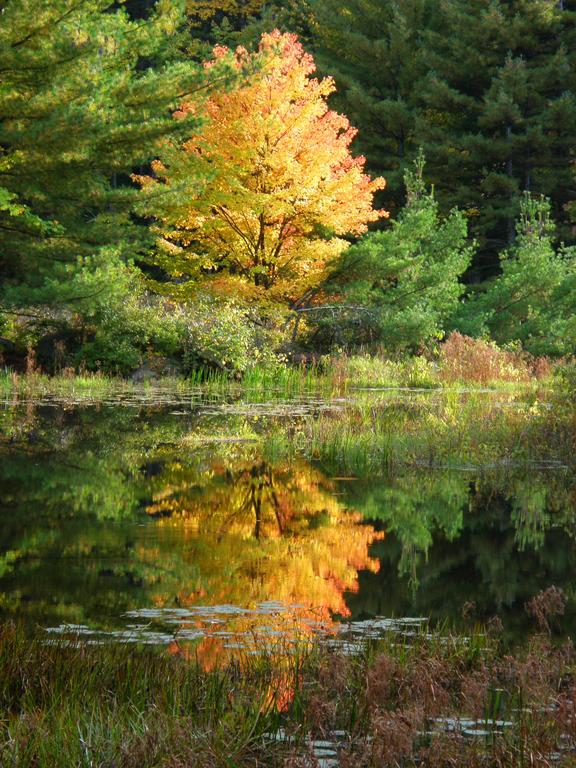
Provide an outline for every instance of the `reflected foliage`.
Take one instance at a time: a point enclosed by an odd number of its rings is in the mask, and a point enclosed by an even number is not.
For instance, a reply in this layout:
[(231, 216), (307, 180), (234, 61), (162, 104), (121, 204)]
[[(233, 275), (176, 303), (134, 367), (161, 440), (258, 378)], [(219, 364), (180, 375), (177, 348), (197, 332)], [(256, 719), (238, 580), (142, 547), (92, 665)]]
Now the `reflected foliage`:
[[(409, 607), (419, 615), (459, 622), (465, 603), (474, 603), (473, 618), (486, 620), (497, 614), (506, 619), (507, 629), (520, 635), (528, 629), (529, 621), (524, 609), (524, 603), (546, 585), (556, 584), (574, 598), (574, 567), (576, 516), (573, 481), (567, 474), (547, 472), (517, 475), (421, 472), (417, 483), (413, 475), (391, 479), (388, 484), (359, 483), (351, 486), (345, 497), (369, 520), (380, 521), (390, 535), (377, 550), (381, 566), (378, 575), (363, 574), (358, 595), (351, 595), (349, 601), (353, 614), (403, 614)], [(572, 604), (572, 625), (576, 618)]]
[[(251, 608), (270, 601), (298, 607), (308, 626), (342, 617), (426, 615), (459, 622), (463, 604), (473, 602), (479, 620), (499, 612), (513, 633), (523, 633), (530, 622), (523, 604), (540, 590), (555, 583), (569, 595), (568, 624), (574, 623), (575, 485), (570, 471), (480, 473), (407, 468), (385, 476), (342, 478), (343, 467), (275, 457), (266, 451), (259, 437), (298, 434), (298, 416), (252, 414), (249, 407), (216, 409), (212, 404), (193, 401), (180, 408), (143, 404), (89, 406), (23, 405), (0, 410), (0, 610), (4, 616), (18, 615), (45, 626), (68, 622), (106, 628), (126, 626), (126, 611), (230, 605)], [(208, 638), (202, 643), (207, 666), (222, 652), (222, 638)], [(272, 634), (287, 620), (279, 609), (278, 617), (264, 616)], [(252, 621), (237, 615), (234, 628), (249, 634)]]
[[(147, 507), (147, 514), (158, 517), (158, 541), (178, 537), (186, 545), (180, 549), (182, 568), (197, 575), (192, 591), (188, 582), (177, 595), (178, 602), (185, 605), (198, 602), (252, 604), (273, 599), (284, 603), (308, 606), (326, 616), (333, 614), (350, 615), (343, 597), (344, 590), (356, 591), (358, 570), (378, 571), (378, 561), (368, 556), (369, 546), (383, 535), (363, 523), (360, 513), (345, 508), (333, 494), (333, 485), (317, 470), (305, 463), (272, 466), (265, 462), (247, 462), (231, 467), (224, 461), (212, 464), (201, 475), (181, 461), (173, 461), (155, 481), (154, 502)], [(155, 598), (162, 603), (170, 595), (158, 594)], [(168, 557), (174, 562), (174, 549), (168, 548)]]

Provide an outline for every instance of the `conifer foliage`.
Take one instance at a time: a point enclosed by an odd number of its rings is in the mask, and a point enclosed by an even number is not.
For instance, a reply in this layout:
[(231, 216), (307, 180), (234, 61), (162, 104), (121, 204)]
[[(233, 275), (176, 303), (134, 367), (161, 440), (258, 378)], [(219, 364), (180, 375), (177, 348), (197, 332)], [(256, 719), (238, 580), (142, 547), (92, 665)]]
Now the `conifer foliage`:
[(370, 342), (384, 343), (390, 351), (415, 351), (436, 337), (441, 337), (445, 326), (457, 308), (465, 287), (460, 280), (472, 260), (473, 248), (467, 241), (467, 222), (463, 213), (455, 209), (446, 217), (441, 216), (433, 191), (427, 188), (423, 178), (424, 160), (420, 155), (413, 168), (405, 172), (407, 203), (398, 217), (387, 230), (369, 233), (344, 253), (328, 286), (339, 299), (341, 309), (335, 321), (322, 324), (341, 343), (346, 345)]
[(335, 76), (339, 91), (337, 104), (358, 126), (368, 169), (385, 174), (389, 184), (387, 204), (395, 212), (402, 204), (401, 175), (422, 146), (427, 159), (427, 177), (435, 186), (437, 198), (445, 213), (456, 206), (468, 213), (472, 233), (478, 240), (482, 257), (476, 277), (485, 278), (497, 269), (496, 251), (509, 246), (515, 237), (515, 222), (524, 191), (546, 195), (550, 200), (563, 237), (571, 236), (564, 207), (574, 196), (571, 160), (576, 142), (576, 3), (572, 0), (387, 0), (317, 0), (313, 5), (315, 17), (314, 44), (321, 67)]
[(560, 355), (572, 353), (576, 345), (576, 247), (554, 246), (555, 226), (551, 218), (551, 207), (548, 200), (525, 194), (521, 202), (521, 211), (516, 224), (516, 240), (513, 246), (501, 254), (501, 274), (461, 306), (456, 322), (459, 329), (472, 336), (486, 335), (503, 344), (512, 342), (521, 343), (524, 348), (536, 355), (547, 354)]
[[(50, 0), (9, 0), (0, 4), (0, 234), (3, 242), (0, 257), (0, 299), (4, 304), (35, 303), (75, 305), (113, 289), (127, 258), (136, 255), (147, 237), (147, 229), (135, 225), (129, 213), (138, 190), (129, 181), (128, 173), (152, 158), (158, 137), (192, 130), (192, 122), (174, 122), (170, 112), (184, 95), (196, 90), (207, 78), (207, 74), (174, 56), (174, 43), (179, 22), (178, 3), (163, 4), (144, 21), (132, 21), (120, 5), (115, 11), (108, 0)], [(155, 60), (155, 69), (146, 63)]]

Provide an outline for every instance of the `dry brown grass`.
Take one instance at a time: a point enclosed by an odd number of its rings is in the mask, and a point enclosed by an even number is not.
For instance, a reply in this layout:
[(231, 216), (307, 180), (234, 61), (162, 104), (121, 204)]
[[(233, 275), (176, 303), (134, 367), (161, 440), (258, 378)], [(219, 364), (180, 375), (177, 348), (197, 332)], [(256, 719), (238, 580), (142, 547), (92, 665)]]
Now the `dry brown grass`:
[(528, 382), (535, 379), (540, 380), (550, 377), (552, 370), (552, 362), (546, 357), (534, 358), (523, 352), (507, 350), (498, 347), (495, 343), (472, 338), (453, 332), (441, 347), (439, 358), (439, 374), (442, 381), (449, 383), (461, 382), (487, 385), (494, 382)]
[[(325, 737), (330, 730), (345, 729), (349, 737), (339, 753), (342, 768), (413, 768), (424, 766), (428, 768), (524, 768), (530, 766), (574, 768), (576, 761), (576, 656), (572, 643), (554, 644), (546, 631), (532, 637), (523, 651), (503, 652), (501, 639), (484, 634), (465, 641), (460, 637), (425, 636), (393, 643), (369, 657), (342, 658), (342, 669), (346, 669), (347, 683), (341, 677), (333, 688), (322, 660), (310, 673), (300, 703), (306, 713), (323, 701), (323, 713), (330, 712), (330, 718), (314, 717), (308, 722), (313, 735)], [(533, 600), (546, 617), (558, 615), (563, 604), (556, 589), (551, 587)], [(314, 766), (312, 758), (297, 765)], [(534, 618), (541, 627), (538, 612)]]
[[(107, 768), (207, 768), (212, 766), (310, 768), (321, 765), (313, 748), (314, 740), (338, 741), (341, 768), (526, 768), (530, 766), (576, 768), (576, 654), (572, 643), (556, 644), (541, 620), (560, 616), (565, 599), (558, 589), (548, 588), (530, 602), (535, 620), (545, 631), (533, 636), (523, 649), (505, 649), (503, 639), (478, 630), (467, 638), (442, 632), (391, 635), (362, 644), (353, 654), (316, 644), (283, 670), (277, 659), (266, 655), (206, 672), (194, 662), (194, 655), (177, 657), (151, 650), (113, 646), (50, 645), (30, 640), (12, 626), (0, 627), (0, 764), (9, 768), (64, 768), (87, 765)], [(291, 681), (292, 690), (286, 706), (276, 706), (268, 691)], [(271, 739), (281, 726), (289, 738)]]

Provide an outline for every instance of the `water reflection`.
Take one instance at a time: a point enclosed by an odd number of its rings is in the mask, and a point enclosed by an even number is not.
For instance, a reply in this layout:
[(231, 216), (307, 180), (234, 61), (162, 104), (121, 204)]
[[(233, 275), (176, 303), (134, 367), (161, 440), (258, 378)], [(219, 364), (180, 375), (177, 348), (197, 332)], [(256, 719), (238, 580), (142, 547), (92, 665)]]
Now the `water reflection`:
[[(373, 552), (379, 557), (381, 567), (378, 575), (362, 574), (359, 593), (347, 599), (353, 614), (395, 614), (411, 605), (413, 611), (440, 620), (460, 621), (465, 603), (473, 603), (473, 617), (484, 621), (497, 614), (503, 618), (510, 632), (522, 637), (530, 625), (524, 607), (526, 601), (539, 591), (553, 584), (562, 588), (570, 598), (575, 596), (576, 513), (573, 479), (565, 472), (541, 472), (529, 475), (497, 474), (475, 476), (445, 473), (419, 473), (416, 485), (414, 476), (395, 477), (375, 490), (373, 483), (356, 482), (348, 491), (346, 499), (376, 524), (378, 520), (388, 533), (385, 544)], [(573, 598), (569, 603), (566, 627), (575, 628), (576, 618)]]
[(143, 629), (178, 645), (178, 636), (198, 640), (207, 665), (233, 643), (232, 636), (253, 636), (263, 627), (268, 639), (286, 638), (288, 624), (296, 621), (303, 634), (333, 628), (334, 620), (387, 616), (428, 616), (458, 620), (464, 603), (475, 602), (478, 619), (502, 612), (511, 631), (522, 633), (528, 622), (523, 603), (539, 590), (553, 584), (574, 595), (575, 513), (574, 481), (565, 469), (529, 474), (484, 474), (413, 469), (381, 477), (341, 479), (343, 467), (282, 459), (267, 452), (261, 438), (284, 431), (295, 432), (300, 414), (278, 406), (271, 413), (192, 402), (175, 412), (173, 406), (28, 406), (0, 410), (0, 610), (4, 616), (26, 617), (30, 622), (55, 627), (68, 622), (97, 640), (96, 630), (137, 633)]
[(271, 465), (266, 462), (236, 462), (233, 468), (223, 458), (200, 472), (179, 458), (166, 463), (162, 472), (152, 482), (152, 502), (146, 506), (146, 513), (156, 519), (156, 547), (149, 551), (141, 550), (140, 559), (162, 567), (176, 577), (173, 588), (166, 591), (166, 580), (161, 591), (153, 590), (151, 597), (156, 605), (164, 605), (170, 600), (184, 606), (200, 603), (250, 605), (272, 599), (290, 605), (306, 605), (326, 618), (334, 614), (350, 615), (343, 593), (356, 590), (358, 570), (378, 571), (379, 562), (368, 555), (370, 546), (384, 535), (365, 523), (360, 513), (344, 507), (334, 493), (333, 484), (317, 470), (304, 462)]

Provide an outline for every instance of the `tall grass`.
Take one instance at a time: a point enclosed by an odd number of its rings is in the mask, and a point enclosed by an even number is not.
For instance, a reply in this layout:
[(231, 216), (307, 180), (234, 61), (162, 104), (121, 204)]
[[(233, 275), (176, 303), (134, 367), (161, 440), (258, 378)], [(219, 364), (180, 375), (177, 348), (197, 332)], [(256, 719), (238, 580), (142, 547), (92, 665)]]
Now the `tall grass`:
[(477, 626), (467, 637), (451, 634), (446, 628), (388, 632), (379, 639), (353, 643), (321, 641), (295, 653), (265, 653), (238, 657), (219, 667), (204, 669), (192, 649), (170, 647), (171, 652), (124, 645), (87, 645), (62, 641), (48, 644), (43, 636), (28, 638), (18, 626), (0, 626), (0, 764), (7, 767), (48, 768), (95, 765), (110, 768), (183, 768), (187, 766), (317, 766), (313, 748), (317, 740), (332, 741), (342, 767), (395, 766), (483, 766), (574, 765), (576, 726), (574, 721), (576, 658), (572, 645), (555, 646), (546, 633), (533, 637), (524, 648), (511, 653), (498, 637)]
[(49, 376), (36, 372), (25, 374), (19, 374), (15, 372), (0, 372), (0, 393), (5, 395), (41, 397), (47, 395), (55, 395), (97, 397), (128, 387), (129, 383), (121, 379), (112, 378), (97, 374), (87, 374), (68, 376)]
[(374, 354), (334, 355), (317, 358), (311, 365), (293, 365), (255, 366), (242, 373), (207, 367), (195, 369), (183, 377), (163, 377), (149, 381), (145, 385), (129, 380), (88, 373), (75, 375), (71, 369), (52, 377), (41, 374), (33, 365), (25, 375), (8, 372), (0, 373), (0, 393), (35, 396), (53, 395), (60, 396), (96, 397), (123, 390), (140, 390), (144, 386), (184, 391), (197, 388), (210, 393), (243, 392), (249, 397), (255, 393), (272, 397), (296, 397), (307, 394), (320, 394), (324, 396), (344, 395), (354, 390), (397, 388), (428, 389), (475, 387), (481, 386), (499, 389), (530, 388), (550, 381), (554, 366), (551, 361), (544, 358), (533, 359), (521, 352), (500, 349), (493, 343), (473, 339), (454, 333), (444, 343), (435, 357), (415, 356), (397, 360)]
[(286, 452), (335, 461), (342, 467), (359, 472), (378, 471), (396, 465), (503, 467), (529, 463), (573, 465), (574, 422), (569, 410), (555, 409), (548, 399), (537, 394), (465, 392), (447, 390), (428, 394), (413, 393), (399, 397), (387, 396), (349, 399), (342, 410), (326, 411), (303, 419), (291, 441), (281, 441), (274, 434), (269, 441), (276, 453), (282, 445)]
[(195, 766), (275, 764), (273, 743), (264, 735), (277, 730), (279, 714), (273, 694), (276, 669), (257, 658), (247, 658), (223, 668), (206, 671), (196, 662), (179, 653), (167, 654), (153, 648), (136, 648), (120, 644), (97, 646), (61, 640), (48, 644), (43, 637), (27, 638), (20, 628), (8, 624), (0, 628), (0, 762), (3, 766), (61, 768), (76, 766), (110, 766), (142, 768), (149, 766)]
[(50, 397), (62, 399), (99, 400), (120, 395), (160, 392), (187, 393), (192, 389), (198, 389), (197, 382), (175, 377), (165, 377), (161, 379), (139, 383), (126, 379), (95, 373), (50, 376), (39, 373), (20, 374), (13, 372), (0, 372), (0, 396), (27, 399), (39, 399), (45, 397)]
[(550, 379), (554, 366), (552, 361), (545, 357), (535, 358), (518, 349), (504, 349), (489, 341), (467, 337), (457, 332), (452, 332), (440, 349), (438, 357), (438, 366), (441, 379), (446, 382), (472, 382), (485, 385), (507, 382), (516, 383)]

